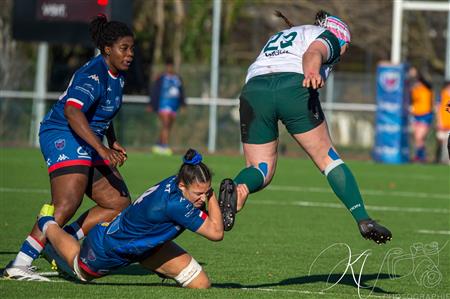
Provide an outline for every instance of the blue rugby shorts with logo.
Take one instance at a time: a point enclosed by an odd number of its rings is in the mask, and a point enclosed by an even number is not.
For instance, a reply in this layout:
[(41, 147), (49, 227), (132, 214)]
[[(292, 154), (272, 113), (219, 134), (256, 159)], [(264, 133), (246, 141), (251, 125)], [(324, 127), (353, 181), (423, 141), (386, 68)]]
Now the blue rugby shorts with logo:
[(50, 176), (57, 170), (73, 166), (86, 166), (88, 167), (104, 165), (109, 165), (109, 161), (104, 159), (88, 144), (84, 140), (68, 131), (54, 130), (47, 130), (40, 133), (39, 137), (40, 143), (40, 148), (48, 168), (48, 172)]

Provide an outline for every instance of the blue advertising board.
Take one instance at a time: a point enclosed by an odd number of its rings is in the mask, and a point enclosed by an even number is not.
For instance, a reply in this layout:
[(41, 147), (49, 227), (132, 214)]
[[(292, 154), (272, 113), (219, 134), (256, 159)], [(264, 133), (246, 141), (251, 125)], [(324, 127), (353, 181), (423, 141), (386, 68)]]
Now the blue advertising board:
[(408, 112), (409, 94), (406, 82), (406, 72), (407, 68), (405, 64), (394, 65), (390, 64), (379, 64), (377, 70), (376, 101), (377, 102), (375, 140), (373, 155), (374, 160), (383, 163), (405, 163), (409, 161), (408, 130)]

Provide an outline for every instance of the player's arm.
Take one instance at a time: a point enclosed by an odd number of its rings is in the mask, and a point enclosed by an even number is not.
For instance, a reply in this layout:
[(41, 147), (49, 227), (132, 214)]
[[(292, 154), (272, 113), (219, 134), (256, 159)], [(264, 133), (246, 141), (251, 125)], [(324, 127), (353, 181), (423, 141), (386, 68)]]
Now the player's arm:
[(196, 232), (197, 233), (205, 237), (210, 240), (215, 241), (221, 241), (224, 235), (223, 222), (221, 213), (216, 196), (213, 191), (209, 199), (208, 204), (208, 210), (209, 214), (203, 223)]
[(326, 62), (328, 58), (328, 49), (322, 41), (316, 40), (312, 42), (303, 56), (303, 72), (304, 74), (303, 87), (316, 89), (321, 88), (324, 84), (324, 78), (320, 75), (320, 71), (322, 64)]

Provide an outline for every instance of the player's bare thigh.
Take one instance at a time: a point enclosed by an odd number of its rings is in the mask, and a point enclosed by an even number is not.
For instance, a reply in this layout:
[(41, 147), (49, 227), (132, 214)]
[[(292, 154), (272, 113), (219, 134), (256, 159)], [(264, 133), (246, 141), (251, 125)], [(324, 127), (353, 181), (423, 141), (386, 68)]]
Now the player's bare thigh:
[(55, 212), (54, 216), (59, 225), (64, 225), (74, 214), (80, 205), (82, 201), (88, 182), (88, 177), (86, 174), (78, 173), (71, 173), (54, 177), (50, 180), (52, 203), (55, 207)]
[(130, 203), (130, 196), (126, 185), (122, 177), (116, 168), (114, 168), (107, 166), (96, 167), (93, 175), (91, 184), (86, 191), (86, 194), (102, 208), (120, 211), (127, 207)]
[[(193, 257), (190, 255), (182, 248), (172, 241), (169, 241), (164, 244), (152, 255), (140, 262), (144, 267), (156, 272), (160, 273), (171, 278), (177, 277), (190, 263)], [(203, 269), (200, 272), (186, 287), (191, 288), (209, 288), (211, 284), (207, 275)]]
[(321, 171), (323, 171), (333, 160), (329, 155), (330, 148), (336, 151), (333, 146), (331, 140), (326, 122), (324, 120), (320, 125), (313, 129), (307, 132), (293, 135), (294, 138), (297, 142), (306, 152)]

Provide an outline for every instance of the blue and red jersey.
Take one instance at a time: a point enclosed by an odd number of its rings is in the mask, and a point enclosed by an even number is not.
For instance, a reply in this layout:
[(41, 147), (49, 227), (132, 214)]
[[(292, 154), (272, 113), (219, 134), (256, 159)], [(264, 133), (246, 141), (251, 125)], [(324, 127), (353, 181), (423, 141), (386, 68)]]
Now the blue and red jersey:
[(174, 239), (186, 229), (195, 232), (199, 229), (208, 216), (205, 212), (195, 207), (188, 199), (184, 198), (182, 192), (179, 188), (176, 176), (171, 176), (145, 191), (137, 200), (120, 214), (110, 223), (102, 223), (94, 227), (89, 233), (81, 248), (80, 259), (92, 272), (106, 274), (109, 270), (124, 266), (133, 262), (142, 260), (149, 256), (157, 246)]
[(49, 130), (71, 131), (67, 120), (64, 115), (64, 107), (67, 105), (73, 106), (79, 109), (84, 113), (93, 132), (99, 137), (103, 137), (112, 120), (119, 110), (122, 103), (122, 95), (124, 84), (124, 76), (122, 73), (114, 74), (110, 71), (102, 55), (98, 55), (76, 71), (72, 78), (66, 91), (62, 94), (57, 102), (47, 114), (41, 124), (40, 133)]

